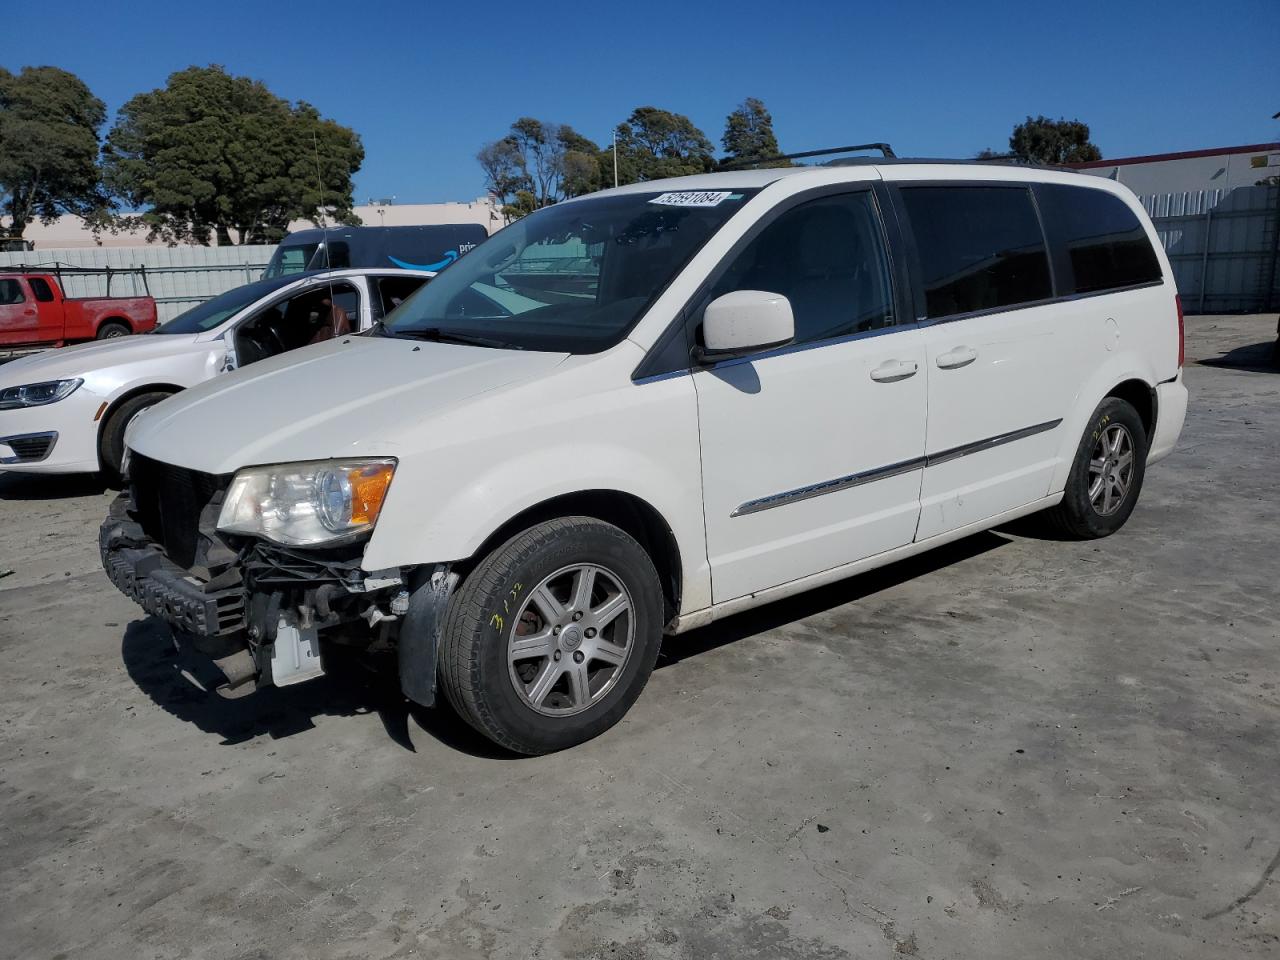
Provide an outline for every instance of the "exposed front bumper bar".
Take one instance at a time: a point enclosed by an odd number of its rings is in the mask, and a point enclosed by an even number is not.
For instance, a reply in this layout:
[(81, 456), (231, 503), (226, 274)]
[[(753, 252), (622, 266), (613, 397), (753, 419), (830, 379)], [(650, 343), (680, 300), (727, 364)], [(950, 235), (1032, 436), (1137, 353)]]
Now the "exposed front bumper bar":
[(114, 501), (98, 535), (103, 568), (115, 586), (149, 613), (169, 623), (200, 652), (213, 658), (228, 682), (217, 689), (223, 696), (237, 696), (264, 685), (289, 685), (323, 674), (319, 641), (321, 630), (350, 631), (354, 626), (368, 642), (378, 639), (397, 648), (402, 688), (407, 697), (427, 707), (435, 702), (437, 647), (447, 605), (459, 578), (446, 563), (407, 569), (364, 571), (357, 560), (326, 559), (257, 544), (236, 552), (224, 551), (213, 576), (202, 568), (186, 570), (171, 560), (135, 519), (130, 495), (125, 492)]
[(189, 572), (170, 561), (128, 514), (130, 504), (128, 494), (123, 494), (111, 504), (110, 512), (99, 533), (99, 547), (104, 570), (114, 585), (149, 613), (196, 637), (212, 640), (228, 640), (242, 633), (246, 627), (246, 592), (242, 584), (212, 590)]

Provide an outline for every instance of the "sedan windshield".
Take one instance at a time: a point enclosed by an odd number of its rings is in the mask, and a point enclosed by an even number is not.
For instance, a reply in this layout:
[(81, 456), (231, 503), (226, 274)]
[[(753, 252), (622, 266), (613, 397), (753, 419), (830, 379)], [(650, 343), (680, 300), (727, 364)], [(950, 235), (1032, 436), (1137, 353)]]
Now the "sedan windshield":
[(617, 344), (696, 252), (757, 190), (633, 193), (580, 200), (544, 208), (502, 230), (446, 270), (397, 309), (384, 328), (392, 335), (519, 349), (593, 353)]
[(273, 291), (295, 281), (296, 277), (286, 276), (256, 282), (235, 288), (197, 305), (158, 327), (153, 332), (161, 334), (190, 334), (206, 332), (213, 329), (237, 313)]

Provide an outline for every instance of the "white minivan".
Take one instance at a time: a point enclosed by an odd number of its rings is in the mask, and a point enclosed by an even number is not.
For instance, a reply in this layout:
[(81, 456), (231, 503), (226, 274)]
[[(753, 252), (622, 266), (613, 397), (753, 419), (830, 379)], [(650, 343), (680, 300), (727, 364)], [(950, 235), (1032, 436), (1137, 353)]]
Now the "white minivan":
[(616, 724), (642, 692), (663, 640), (732, 613), (858, 573), (1034, 512), (1074, 537), (1106, 537), (1135, 509), (1146, 467), (1172, 451), (1185, 419), (1181, 312), (1169, 265), (1143, 209), (1121, 184), (1052, 170), (957, 163), (879, 162), (733, 172), (630, 185), (541, 209), (498, 233), (409, 299), (381, 328), (273, 358), (178, 395), (139, 415), (127, 435), (129, 484), (100, 531), (101, 558), (112, 582), (221, 667), (228, 696), (322, 674), (328, 643), (397, 648), (402, 689), (411, 700), (432, 705), (439, 687), (466, 721), (506, 748), (531, 755), (576, 744)]

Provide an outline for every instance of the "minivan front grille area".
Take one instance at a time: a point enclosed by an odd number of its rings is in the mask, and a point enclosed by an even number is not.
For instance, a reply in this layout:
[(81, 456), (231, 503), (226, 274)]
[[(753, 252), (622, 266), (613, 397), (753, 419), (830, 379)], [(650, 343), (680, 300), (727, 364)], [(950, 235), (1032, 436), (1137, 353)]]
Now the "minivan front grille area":
[(174, 466), (133, 453), (129, 465), (129, 472), (133, 502), (138, 521), (149, 538), (161, 546), (171, 561), (184, 568), (190, 569), (196, 560), (201, 513), (216, 496), (227, 488), (229, 478)]

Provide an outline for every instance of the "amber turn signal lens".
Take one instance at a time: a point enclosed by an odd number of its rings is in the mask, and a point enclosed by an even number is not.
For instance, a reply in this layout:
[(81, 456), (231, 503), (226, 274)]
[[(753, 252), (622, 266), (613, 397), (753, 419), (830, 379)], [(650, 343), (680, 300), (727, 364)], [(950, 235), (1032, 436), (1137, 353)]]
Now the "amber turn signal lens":
[(394, 466), (390, 464), (378, 464), (351, 470), (348, 475), (351, 492), (351, 521), (353, 525), (373, 523), (379, 514), (394, 472)]

